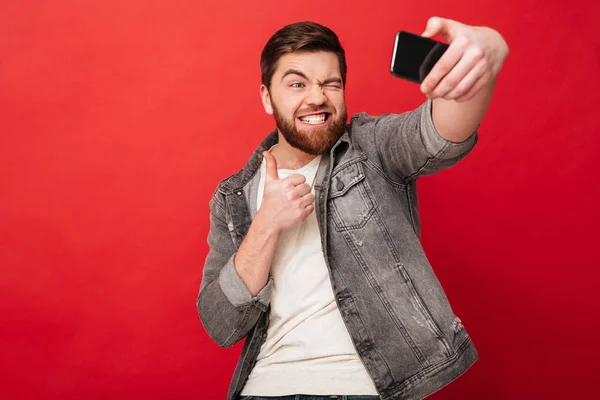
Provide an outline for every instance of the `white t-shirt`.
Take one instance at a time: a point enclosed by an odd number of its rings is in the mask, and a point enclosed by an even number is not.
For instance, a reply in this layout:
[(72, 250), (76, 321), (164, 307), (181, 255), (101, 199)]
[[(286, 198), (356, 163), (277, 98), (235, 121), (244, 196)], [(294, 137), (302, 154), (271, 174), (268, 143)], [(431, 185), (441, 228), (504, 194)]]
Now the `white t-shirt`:
[[(271, 295), (269, 322), (266, 341), (262, 346), (255, 365), (242, 391), (241, 395), (276, 396), (298, 394), (329, 395), (378, 395), (375, 387), (353, 345), (336, 303), (329, 275), (324, 258), (316, 215), (314, 210), (305, 220), (282, 232), (271, 267), (274, 283)], [(307, 184), (314, 188), (314, 182), (321, 157), (319, 156), (298, 170), (277, 169), (280, 180), (294, 173), (305, 175)], [(257, 210), (261, 206), (264, 188), (266, 165), (264, 158), (260, 168), (260, 178), (257, 202)]]

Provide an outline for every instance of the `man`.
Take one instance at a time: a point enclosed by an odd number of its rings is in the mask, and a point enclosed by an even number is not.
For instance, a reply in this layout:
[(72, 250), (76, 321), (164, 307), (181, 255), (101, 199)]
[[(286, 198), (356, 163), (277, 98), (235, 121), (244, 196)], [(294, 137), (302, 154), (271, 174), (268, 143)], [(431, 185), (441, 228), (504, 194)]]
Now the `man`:
[(497, 76), (509, 50), (497, 31), (432, 17), (423, 36), (443, 35), (451, 45), (420, 87), (429, 99), (413, 112), (375, 117), (362, 113), (353, 116), (348, 125), (344, 97), (346, 77), (345, 53), (336, 35), (326, 27), (310, 22), (291, 24), (272, 35), (261, 55), (262, 84), (260, 90), (265, 111), (274, 116), (277, 128), (261, 144), (241, 171), (220, 183), (210, 203), (209, 250), (197, 303), (200, 319), (211, 338), (225, 348), (247, 338), (226, 399), (325, 399), (334, 398), (400, 400), (426, 397), (462, 374), (477, 360), (477, 353), (460, 320), (455, 316), (421, 246), (416, 191), (416, 178), (450, 167), (464, 157), (476, 143), (478, 127), (489, 104)]

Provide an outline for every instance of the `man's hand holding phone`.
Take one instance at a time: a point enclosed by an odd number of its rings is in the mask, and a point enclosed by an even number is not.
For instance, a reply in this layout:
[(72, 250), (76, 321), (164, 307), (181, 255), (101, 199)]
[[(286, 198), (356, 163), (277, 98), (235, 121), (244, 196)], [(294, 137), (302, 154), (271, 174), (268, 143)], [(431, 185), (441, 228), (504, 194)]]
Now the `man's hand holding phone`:
[(452, 20), (433, 17), (428, 22), (427, 27), (422, 36), (430, 38), (440, 34), (450, 45), (448, 49), (436, 64), (421, 85), (421, 91), (430, 98), (441, 98), (460, 102), (469, 100), (485, 86), (495, 80), (509, 52), (507, 44), (498, 32), (488, 27), (477, 27), (466, 25)]
[[(509, 52), (507, 44), (499, 33), (491, 28), (470, 26), (448, 19), (431, 17), (421, 37), (402, 32), (397, 35), (392, 64), (392, 74), (413, 81), (421, 83), (421, 91), (431, 99), (440, 98), (462, 102), (470, 100), (485, 86), (495, 81)], [(430, 39), (439, 34), (449, 43), (449, 45)]]

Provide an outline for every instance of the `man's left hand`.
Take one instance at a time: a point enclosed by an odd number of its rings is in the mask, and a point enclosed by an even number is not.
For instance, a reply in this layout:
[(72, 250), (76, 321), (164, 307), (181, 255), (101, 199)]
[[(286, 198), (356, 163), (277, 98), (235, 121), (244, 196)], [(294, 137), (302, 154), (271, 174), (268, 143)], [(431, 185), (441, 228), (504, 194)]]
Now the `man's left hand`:
[(441, 98), (458, 102), (465, 102), (472, 98), (486, 86), (493, 85), (509, 52), (508, 46), (501, 35), (491, 28), (470, 26), (448, 19), (433, 17), (428, 20), (427, 28), (422, 36), (431, 38), (439, 34), (451, 45), (446, 51), (422, 83), (421, 90), (430, 99)]

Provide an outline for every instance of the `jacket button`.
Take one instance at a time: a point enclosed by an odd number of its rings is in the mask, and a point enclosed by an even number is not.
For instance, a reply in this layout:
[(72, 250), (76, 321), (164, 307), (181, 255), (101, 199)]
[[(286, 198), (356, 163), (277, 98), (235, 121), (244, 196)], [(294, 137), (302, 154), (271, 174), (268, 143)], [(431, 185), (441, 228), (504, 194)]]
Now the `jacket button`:
[(336, 185), (336, 189), (339, 191), (341, 191), (344, 187), (344, 183), (340, 180), (339, 179)]

